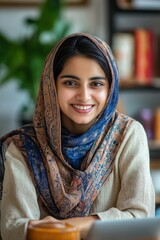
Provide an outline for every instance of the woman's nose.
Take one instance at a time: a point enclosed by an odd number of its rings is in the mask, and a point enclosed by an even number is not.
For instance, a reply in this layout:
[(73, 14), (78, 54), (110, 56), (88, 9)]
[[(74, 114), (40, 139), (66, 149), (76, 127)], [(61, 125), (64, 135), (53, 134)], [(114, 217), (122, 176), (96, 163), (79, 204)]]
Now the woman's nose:
[(83, 101), (81, 102), (86, 102), (91, 99), (91, 94), (90, 89), (85, 86), (81, 86), (78, 90), (77, 95), (77, 99)]

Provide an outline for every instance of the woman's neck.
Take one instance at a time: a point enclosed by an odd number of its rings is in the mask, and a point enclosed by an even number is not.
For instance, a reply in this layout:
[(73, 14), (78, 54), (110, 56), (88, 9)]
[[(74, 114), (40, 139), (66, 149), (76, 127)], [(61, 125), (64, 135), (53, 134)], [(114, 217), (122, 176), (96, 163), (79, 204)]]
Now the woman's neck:
[(91, 122), (87, 124), (78, 124), (73, 121), (72, 121), (65, 116), (63, 114), (62, 119), (62, 126), (66, 129), (71, 133), (76, 135), (80, 135), (84, 133), (92, 126), (95, 121), (95, 119)]

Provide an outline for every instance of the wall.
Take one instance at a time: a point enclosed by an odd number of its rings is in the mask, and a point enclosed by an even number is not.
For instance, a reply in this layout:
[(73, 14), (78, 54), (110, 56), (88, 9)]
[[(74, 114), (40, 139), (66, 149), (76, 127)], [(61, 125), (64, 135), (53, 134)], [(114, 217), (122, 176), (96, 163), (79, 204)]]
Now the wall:
[[(107, 39), (106, 22), (105, 8), (106, 0), (88, 0), (89, 2), (86, 6), (76, 7), (67, 7), (64, 11), (62, 15), (63, 18), (72, 23), (71, 32), (76, 32), (80, 31), (89, 32), (98, 36), (104, 39)], [(19, 91), (18, 87), (14, 81), (0, 87), (0, 136), (1, 136), (9, 131), (18, 127), (19, 111), (22, 105), (27, 102), (28, 97), (25, 92)], [(7, 35), (11, 38), (15, 39), (20, 38), (25, 35), (30, 33), (29, 29), (27, 29), (24, 23), (24, 19), (29, 16), (33, 17), (38, 14), (38, 10), (36, 7), (28, 8), (8, 8), (0, 7), (0, 31)]]

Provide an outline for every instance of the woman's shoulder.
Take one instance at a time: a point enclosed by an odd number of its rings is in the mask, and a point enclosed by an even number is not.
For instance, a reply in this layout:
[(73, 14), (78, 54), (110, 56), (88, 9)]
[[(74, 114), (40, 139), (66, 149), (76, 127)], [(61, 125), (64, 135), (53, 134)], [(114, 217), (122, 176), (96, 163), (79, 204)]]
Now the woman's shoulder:
[(23, 157), (20, 150), (21, 148), (21, 137), (24, 136), (35, 136), (35, 134), (34, 129), (32, 124), (28, 125), (26, 125), (20, 128), (14, 130), (8, 133), (0, 138), (0, 193), (1, 191), (2, 184), (4, 173), (4, 163), (6, 159), (6, 157), (17, 159), (22, 160), (23, 162)]
[[(0, 138), (0, 200), (1, 198), (2, 190), (2, 186), (5, 168), (4, 165), (6, 164), (4, 164), (6, 160), (7, 159), (9, 163), (9, 161), (14, 159), (19, 161), (20, 162), (24, 163), (24, 158), (21, 151), (22, 139), (23, 137), (30, 136), (35, 137), (35, 132), (32, 124), (28, 125), (26, 125), (12, 131), (8, 133)], [(15, 162), (13, 161), (12, 161), (13, 163)]]
[(120, 118), (129, 123), (130, 123), (131, 130), (132, 129), (139, 129), (144, 130), (144, 128), (142, 124), (141, 125), (140, 121), (136, 120), (136, 119), (125, 114), (120, 112), (116, 111), (116, 115)]
[(0, 151), (7, 149), (11, 142), (20, 142), (23, 136), (25, 137), (26, 136), (30, 136), (35, 137), (35, 132), (32, 124), (28, 124), (30, 125), (26, 125), (11, 131), (0, 138)]
[(145, 142), (146, 144), (147, 140), (147, 136), (143, 125), (142, 124), (142, 123), (135, 119), (131, 117), (121, 113), (118, 113), (121, 118), (125, 118), (128, 123), (128, 126), (126, 130), (125, 137), (126, 139), (130, 138), (134, 141), (138, 141), (141, 140), (141, 142)]
[(125, 122), (126, 126), (125, 135), (125, 137), (131, 137), (132, 135), (132, 139), (137, 138), (137, 139), (141, 139), (142, 140), (143, 138), (145, 142), (147, 139), (146, 133), (143, 125), (137, 120), (125, 114), (118, 112), (116, 112), (117, 116), (121, 119), (121, 121)]
[(33, 138), (32, 139), (36, 137), (34, 129), (32, 124), (30, 124), (21, 127), (10, 132), (0, 138), (0, 164), (2, 167), (6, 158), (6, 154), (12, 156), (18, 157), (19, 159), (23, 158), (21, 156), (21, 150), (23, 147), (23, 142), (25, 138), (29, 137)]

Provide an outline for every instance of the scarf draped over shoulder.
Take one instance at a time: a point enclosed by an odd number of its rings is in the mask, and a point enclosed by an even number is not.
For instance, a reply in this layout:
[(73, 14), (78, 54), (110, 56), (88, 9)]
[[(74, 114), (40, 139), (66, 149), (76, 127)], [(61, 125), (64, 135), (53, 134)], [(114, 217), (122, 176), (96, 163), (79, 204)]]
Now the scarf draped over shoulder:
[[(61, 40), (53, 50), (49, 54), (46, 59), (41, 78), (40, 87), (33, 120), (33, 124), (25, 126), (10, 133), (0, 139), (0, 196), (2, 199), (3, 189), (4, 163), (5, 159), (4, 152), (12, 141), (21, 152), (27, 164), (33, 181), (36, 187), (37, 193), (42, 205), (48, 213), (56, 218), (61, 219), (73, 217), (86, 216), (88, 215), (91, 207), (101, 188), (113, 169), (116, 154), (124, 137), (126, 131), (131, 121), (131, 119), (124, 115), (117, 112), (116, 108), (118, 100), (119, 79), (118, 74), (117, 65), (108, 45), (98, 38), (86, 33), (75, 33)], [(69, 135), (62, 131), (60, 109), (58, 103), (53, 71), (53, 65), (54, 57), (59, 47), (66, 39), (75, 36), (84, 36), (90, 39), (99, 49), (103, 54), (110, 68), (112, 79), (109, 95), (105, 108), (96, 121), (87, 132), (78, 136)], [(67, 161), (73, 157), (74, 159), (83, 158), (80, 167), (77, 169)]]

